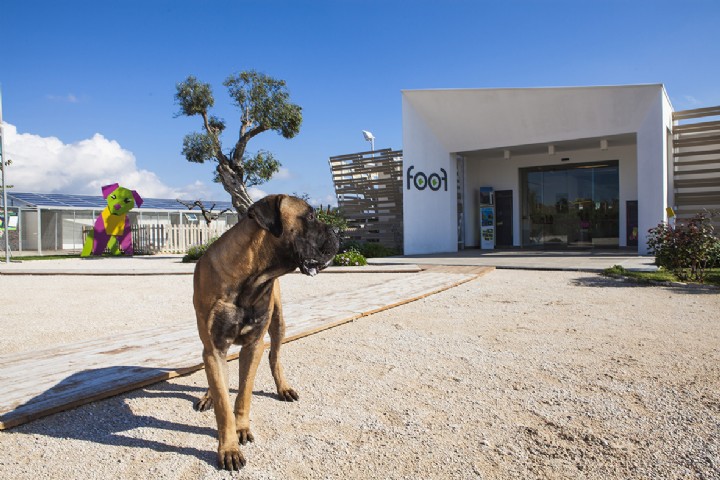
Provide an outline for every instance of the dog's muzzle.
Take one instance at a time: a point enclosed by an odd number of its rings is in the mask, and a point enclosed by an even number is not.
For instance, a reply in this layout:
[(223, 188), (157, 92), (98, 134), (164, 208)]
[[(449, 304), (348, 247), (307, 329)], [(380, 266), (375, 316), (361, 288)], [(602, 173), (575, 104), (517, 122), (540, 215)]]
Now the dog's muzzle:
[(302, 273), (310, 276), (314, 276), (321, 271), (326, 268), (331, 264), (333, 259), (339, 248), (339, 236), (328, 226), (323, 233), (324, 239), (320, 248), (314, 248), (310, 250), (314, 253), (301, 256), (302, 259), (299, 263), (299, 268)]
[(300, 270), (304, 275), (314, 276), (322, 270), (329, 266), (332, 261), (332, 259), (324, 263), (314, 260), (304, 260), (300, 266)]

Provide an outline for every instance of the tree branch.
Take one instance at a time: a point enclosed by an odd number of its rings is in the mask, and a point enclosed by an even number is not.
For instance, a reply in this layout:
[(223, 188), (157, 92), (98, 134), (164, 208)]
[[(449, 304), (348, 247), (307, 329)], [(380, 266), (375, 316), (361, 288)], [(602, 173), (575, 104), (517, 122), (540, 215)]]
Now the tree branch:
[(231, 211), (231, 209), (227, 208), (223, 210), (216, 214), (211, 212), (216, 206), (215, 202), (209, 209), (206, 208), (201, 200), (196, 200), (191, 204), (185, 202), (179, 199), (176, 199), (177, 202), (182, 204), (188, 208), (189, 210), (193, 210), (196, 206), (200, 209), (203, 216), (205, 220), (207, 226), (210, 226), (211, 222), (218, 219), (221, 215), (227, 212)]

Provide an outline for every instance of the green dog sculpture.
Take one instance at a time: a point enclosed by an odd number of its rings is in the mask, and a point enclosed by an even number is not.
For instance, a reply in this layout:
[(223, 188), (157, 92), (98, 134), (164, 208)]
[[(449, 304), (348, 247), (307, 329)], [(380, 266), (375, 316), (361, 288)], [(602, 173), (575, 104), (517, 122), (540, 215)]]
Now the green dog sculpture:
[(103, 196), (107, 201), (107, 206), (96, 219), (94, 229), (88, 233), (80, 257), (87, 257), (91, 255), (102, 255), (107, 248), (112, 255), (133, 255), (133, 248), (130, 221), (126, 213), (136, 206), (140, 207), (144, 201), (136, 191), (121, 187), (116, 183), (102, 187)]

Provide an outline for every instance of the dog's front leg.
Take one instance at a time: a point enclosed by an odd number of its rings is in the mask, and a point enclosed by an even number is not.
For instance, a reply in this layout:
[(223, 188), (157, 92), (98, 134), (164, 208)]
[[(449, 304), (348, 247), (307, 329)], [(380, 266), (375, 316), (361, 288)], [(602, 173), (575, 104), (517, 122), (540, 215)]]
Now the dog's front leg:
[(263, 335), (256, 341), (243, 345), (239, 355), (239, 390), (235, 405), (235, 422), (237, 433), (237, 437), (242, 444), (254, 441), (254, 437), (250, 431), (250, 416), (249, 418), (252, 391), (257, 370), (264, 351), (263, 330)]
[(280, 298), (280, 294), (279, 285), (276, 285), (276, 289), (274, 293), (274, 300), (275, 304), (269, 330), (271, 342), (269, 357), (270, 368), (275, 382), (278, 395), (280, 400), (290, 402), (299, 400), (299, 396), (295, 390), (291, 388), (286, 379), (280, 359), (280, 351), (285, 333), (285, 325)]
[(206, 348), (203, 352), (203, 358), (217, 423), (219, 444), (218, 449), (218, 461), (221, 468), (228, 470), (239, 470), (247, 462), (240, 451), (229, 394), (229, 388), (227, 382), (227, 361), (225, 352)]

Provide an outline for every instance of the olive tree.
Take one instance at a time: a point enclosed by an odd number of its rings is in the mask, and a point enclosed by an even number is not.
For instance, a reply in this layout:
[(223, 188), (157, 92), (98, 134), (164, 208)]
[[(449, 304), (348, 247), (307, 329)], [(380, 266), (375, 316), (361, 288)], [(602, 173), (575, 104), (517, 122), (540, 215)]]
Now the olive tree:
[(285, 82), (254, 71), (245, 71), (230, 76), (223, 82), (234, 104), (239, 109), (239, 125), (237, 139), (228, 150), (223, 150), (222, 139), (226, 126), (225, 121), (209, 113), (215, 102), (211, 86), (191, 76), (176, 85), (175, 99), (180, 108), (178, 115), (192, 116), (199, 115), (202, 119), (202, 131), (188, 134), (184, 137), (182, 153), (188, 161), (198, 163), (217, 161), (214, 180), (222, 184), (231, 197), (233, 206), (241, 216), (253, 202), (248, 193), (247, 188), (267, 182), (279, 169), (280, 163), (271, 152), (260, 150), (253, 154), (246, 153), (248, 142), (254, 137), (266, 131), (275, 131), (288, 140), (298, 134), (302, 121), (301, 107), (290, 102)]

